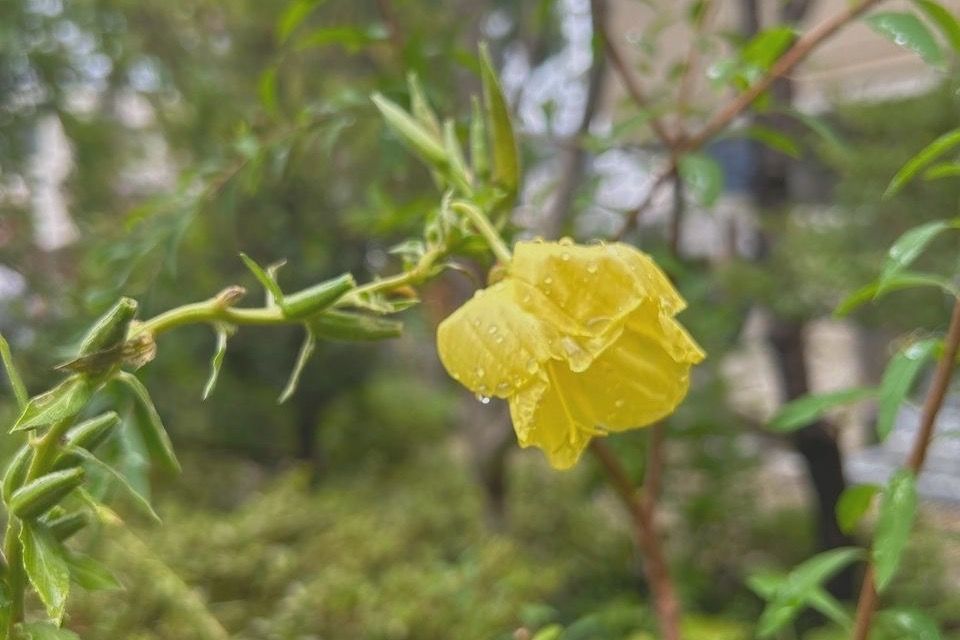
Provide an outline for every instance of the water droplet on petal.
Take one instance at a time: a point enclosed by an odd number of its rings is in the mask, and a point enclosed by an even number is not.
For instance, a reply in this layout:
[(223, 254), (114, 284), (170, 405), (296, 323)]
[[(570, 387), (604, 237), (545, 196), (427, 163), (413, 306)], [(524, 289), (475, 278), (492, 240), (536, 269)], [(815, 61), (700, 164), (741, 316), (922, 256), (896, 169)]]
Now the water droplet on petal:
[(562, 246), (571, 246), (573, 243), (573, 241), (569, 236), (565, 236), (559, 240), (559, 244)]
[(538, 372), (539, 366), (537, 362), (534, 358), (530, 358), (527, 362), (526, 367), (527, 372), (532, 375)]
[(494, 335), (498, 332), (498, 328), (497, 326), (493, 324), (489, 326), (487, 331), (490, 335)]
[(502, 344), (504, 341), (504, 336), (502, 335), (497, 335), (494, 339), (497, 344)]
[(569, 252), (563, 252), (561, 255), (561, 260), (565, 262), (569, 261), (571, 258), (571, 256)]
[(482, 367), (478, 367), (475, 371), (476, 377), (478, 378), (482, 378), (484, 377), (486, 372), (485, 371)]
[(475, 395), (475, 396), (478, 402), (485, 405), (490, 403), (490, 397), (479, 393)]
[(496, 392), (500, 395), (507, 395), (511, 389), (511, 385), (506, 382), (500, 382), (496, 388)]
[(593, 264), (592, 262), (587, 265), (586, 269), (589, 274), (596, 274), (598, 270), (598, 266), (594, 263)]
[(548, 276), (543, 279), (543, 284), (548, 286), (552, 284), (553, 280), (553, 278), (549, 276)]
[(615, 400), (614, 405), (617, 409), (621, 409), (625, 405), (625, 401), (621, 398)]

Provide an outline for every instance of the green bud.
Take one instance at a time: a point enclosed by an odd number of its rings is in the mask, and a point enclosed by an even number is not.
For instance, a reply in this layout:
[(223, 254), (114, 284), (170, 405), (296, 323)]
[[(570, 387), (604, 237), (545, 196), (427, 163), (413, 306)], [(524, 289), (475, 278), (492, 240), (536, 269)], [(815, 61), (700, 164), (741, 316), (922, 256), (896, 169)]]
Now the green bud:
[(29, 445), (23, 445), (9, 462), (2, 481), (2, 496), (5, 502), (9, 502), (10, 498), (16, 489), (21, 486), (26, 476), (32, 458), (33, 448)]
[(11, 513), (23, 519), (30, 519), (38, 517), (57, 504), (72, 491), (82, 484), (85, 474), (83, 468), (78, 467), (47, 474), (28, 483), (15, 491), (8, 502)]
[(45, 523), (53, 536), (61, 542), (66, 540), (89, 524), (90, 518), (88, 513), (81, 511), (69, 513), (47, 520)]
[(81, 343), (78, 356), (82, 357), (118, 347), (126, 340), (129, 325), (136, 315), (138, 306), (136, 301), (130, 298), (123, 297), (94, 324)]
[(403, 326), (401, 322), (355, 313), (329, 310), (311, 319), (309, 323), (310, 328), (318, 338), (343, 341), (373, 341), (397, 337), (401, 335)]
[[(120, 417), (114, 412), (110, 411), (74, 426), (67, 433), (65, 439), (66, 448), (79, 447), (92, 452), (112, 434), (120, 423)], [(53, 466), (53, 470), (61, 470), (79, 465), (83, 459), (81, 455), (70, 451), (66, 451), (58, 456)]]
[(281, 306), (285, 316), (289, 318), (303, 318), (320, 312), (329, 307), (345, 294), (356, 286), (356, 282), (351, 274), (347, 273), (295, 293), (284, 296)]

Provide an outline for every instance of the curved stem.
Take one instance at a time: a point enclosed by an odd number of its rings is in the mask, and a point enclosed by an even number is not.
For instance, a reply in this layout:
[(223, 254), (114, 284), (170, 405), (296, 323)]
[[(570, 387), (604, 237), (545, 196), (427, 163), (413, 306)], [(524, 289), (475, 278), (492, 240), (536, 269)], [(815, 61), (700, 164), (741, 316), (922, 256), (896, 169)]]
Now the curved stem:
[(471, 203), (463, 201), (457, 201), (451, 204), (453, 209), (462, 213), (468, 218), (480, 234), (486, 241), (490, 249), (501, 263), (507, 265), (513, 260), (509, 249), (497, 231), (483, 212), (477, 207)]
[[(909, 458), (904, 466), (916, 475), (922, 469), (935, 429), (937, 416), (942, 406), (954, 372), (956, 359), (960, 346), (960, 298), (956, 298), (954, 304), (951, 319), (946, 338), (944, 351), (938, 363), (934, 378), (923, 405), (919, 429)], [(867, 640), (878, 601), (878, 595), (874, 578), (874, 566), (871, 561), (865, 573), (858, 603), (852, 640)]]

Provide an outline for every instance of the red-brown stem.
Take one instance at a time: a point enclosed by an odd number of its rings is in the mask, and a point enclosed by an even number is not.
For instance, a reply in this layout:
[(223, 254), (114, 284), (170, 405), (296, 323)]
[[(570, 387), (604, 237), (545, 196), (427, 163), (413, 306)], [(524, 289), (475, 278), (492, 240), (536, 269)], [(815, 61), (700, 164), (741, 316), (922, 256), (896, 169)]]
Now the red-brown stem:
[[(644, 568), (654, 601), (654, 607), (662, 635), (662, 640), (681, 640), (680, 624), (681, 612), (679, 601), (660, 542), (655, 521), (655, 505), (656, 487), (659, 483), (662, 456), (658, 453), (662, 445), (662, 434), (658, 425), (651, 434), (651, 465), (648, 469), (644, 492), (642, 496), (613, 452), (601, 440), (592, 440), (591, 448), (607, 474), (611, 484), (630, 513), (634, 526), (639, 548), (644, 558)], [(649, 490), (651, 480), (654, 488)]]
[[(943, 404), (954, 371), (957, 354), (960, 349), (960, 299), (956, 299), (954, 305), (945, 343), (944, 353), (938, 363), (934, 378), (923, 404), (920, 425), (912, 450), (905, 467), (917, 475), (922, 468), (935, 430), (937, 416)], [(870, 562), (865, 573), (858, 603), (852, 640), (867, 640), (878, 599), (874, 577), (874, 565)]]
[[(642, 110), (648, 110), (650, 106), (649, 99), (639, 80), (635, 77), (632, 70), (627, 63), (621, 52), (610, 36), (610, 31), (603, 8), (598, 0), (592, 0), (592, 7), (594, 14), (603, 18), (595, 21), (596, 36), (602, 41), (607, 57), (620, 77), (624, 86), (634, 103)], [(675, 146), (675, 142), (660, 119), (656, 116), (651, 116), (649, 122), (652, 130), (666, 148), (671, 149)]]

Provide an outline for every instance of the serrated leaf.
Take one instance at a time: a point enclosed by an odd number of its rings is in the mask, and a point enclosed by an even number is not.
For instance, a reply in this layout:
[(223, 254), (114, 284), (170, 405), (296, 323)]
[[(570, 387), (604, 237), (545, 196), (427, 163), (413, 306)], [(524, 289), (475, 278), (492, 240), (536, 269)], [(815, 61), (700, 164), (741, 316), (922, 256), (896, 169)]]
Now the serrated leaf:
[(315, 349), (316, 343), (316, 337), (312, 329), (306, 325), (306, 334), (300, 349), (293, 369), (285, 387), (278, 399), (278, 404), (282, 404), (288, 400), (295, 392), (298, 386), (299, 380), (303, 370)]
[(936, 220), (915, 227), (902, 234), (889, 249), (879, 281), (878, 295), (883, 292), (889, 280), (913, 263), (939, 234), (949, 229), (958, 229), (958, 220)]
[(180, 467), (168, 434), (145, 386), (133, 375), (126, 372), (120, 372), (115, 379), (125, 385), (132, 393), (134, 399), (135, 423), (139, 435), (151, 458), (161, 466), (169, 471), (180, 472)]
[(897, 571), (913, 525), (917, 509), (917, 495), (914, 474), (908, 470), (900, 470), (894, 474), (882, 492), (872, 554), (875, 567), (875, 576), (877, 591), (882, 592), (887, 587)]
[(226, 352), (228, 339), (233, 332), (234, 328), (228, 325), (221, 323), (215, 324), (216, 338), (216, 343), (215, 352), (211, 360), (211, 367), (210, 374), (204, 388), (202, 398), (204, 401), (208, 398), (214, 389), (218, 378)]
[(944, 7), (938, 2), (930, 0), (913, 0), (916, 5), (920, 8), (930, 21), (937, 25), (941, 32), (954, 50), (960, 52), (960, 23), (952, 12)]
[(90, 556), (77, 552), (66, 550), (66, 560), (71, 578), (75, 584), (89, 591), (108, 590), (115, 590), (123, 588), (111, 571), (101, 563)]
[(805, 427), (818, 419), (829, 410), (838, 406), (855, 402), (875, 396), (878, 391), (874, 388), (853, 388), (843, 390), (801, 397), (783, 405), (767, 425), (769, 429), (783, 433), (790, 432)]
[(49, 623), (40, 622), (17, 624), (18, 638), (25, 640), (81, 640), (77, 634), (69, 630), (60, 628)]
[(717, 161), (703, 153), (695, 152), (684, 155), (678, 162), (678, 167), (681, 178), (687, 183), (702, 206), (709, 207), (714, 204), (722, 192), (724, 183), (722, 169)]
[(926, 25), (913, 14), (904, 12), (878, 12), (867, 17), (866, 21), (872, 29), (900, 46), (915, 52), (927, 63), (934, 66), (941, 66), (944, 61), (940, 47), (935, 38)]
[(59, 625), (64, 613), (65, 605), (70, 586), (70, 576), (64, 549), (44, 526), (23, 521), (21, 528), (20, 537), (23, 553), (23, 564), (31, 584), (33, 585), (45, 606), (49, 617)]
[(80, 447), (71, 447), (67, 450), (79, 455), (86, 463), (103, 472), (117, 483), (132, 500), (142, 513), (149, 517), (159, 524), (163, 521), (155, 511), (147, 498), (132, 485), (129, 479), (112, 466), (101, 460), (92, 453)]
[(902, 403), (912, 388), (917, 376), (930, 359), (941, 342), (940, 340), (932, 338), (916, 342), (896, 354), (887, 366), (880, 385), (876, 428), (878, 437), (881, 441), (885, 440), (894, 427), (896, 417)]
[(959, 293), (950, 281), (938, 275), (918, 272), (899, 271), (888, 277), (883, 283), (882, 288), (879, 280), (864, 286), (846, 297), (837, 307), (834, 312), (834, 317), (844, 317), (865, 303), (876, 300), (891, 292), (912, 288), (929, 287), (940, 288), (944, 293), (956, 297)]
[(878, 624), (893, 631), (903, 638), (910, 640), (941, 640), (942, 637), (935, 621), (924, 613), (915, 609), (896, 608), (883, 611), (878, 614)]
[(243, 262), (277, 304), (282, 304), (283, 300), (283, 293), (279, 286), (274, 275), (279, 266), (273, 268), (273, 272), (265, 271), (258, 263), (241, 251), (239, 255)]
[(835, 511), (838, 525), (841, 531), (847, 534), (853, 533), (857, 525), (869, 509), (874, 497), (880, 490), (879, 485), (866, 484), (847, 487), (838, 499)]
[(7, 341), (1, 333), (0, 336), (0, 358), (2, 362), (19, 410), (23, 411), (27, 404), (29, 399), (28, 393), (20, 375), (15, 365), (9, 345)]
[(76, 374), (69, 377), (52, 389), (42, 394), (32, 397), (24, 408), (10, 432), (21, 431), (40, 427), (67, 419), (79, 413), (90, 399), (96, 389), (97, 384), (84, 375)]
[(899, 191), (922, 170), (941, 156), (960, 144), (960, 129), (956, 129), (942, 135), (925, 147), (908, 161), (891, 180), (883, 195), (885, 199), (893, 196)]
[(491, 178), (495, 184), (505, 190), (509, 198), (513, 197), (518, 188), (520, 176), (520, 163), (519, 152), (509, 107), (486, 46), (480, 45), (480, 67), (486, 118), (486, 127), (491, 137)]
[(378, 93), (374, 93), (371, 98), (387, 124), (415, 154), (419, 155), (429, 166), (439, 170), (445, 168), (448, 163), (447, 155), (440, 140), (431, 134), (429, 130), (395, 103)]

